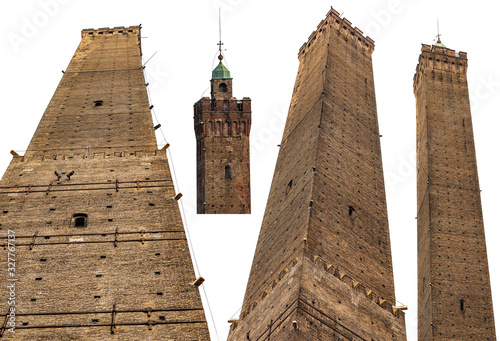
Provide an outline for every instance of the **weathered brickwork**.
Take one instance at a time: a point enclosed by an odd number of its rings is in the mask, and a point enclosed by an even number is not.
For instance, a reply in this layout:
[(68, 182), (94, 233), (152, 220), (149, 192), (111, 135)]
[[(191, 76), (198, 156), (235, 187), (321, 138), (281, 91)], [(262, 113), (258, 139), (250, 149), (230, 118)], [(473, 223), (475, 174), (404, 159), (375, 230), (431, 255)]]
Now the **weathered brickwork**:
[[(3, 339), (31, 340), (210, 340), (198, 288), (192, 285), (195, 276), (165, 151), (157, 148), (141, 62), (140, 27), (111, 29), (83, 30), (81, 42), (43, 116), (25, 155), (14, 157), (0, 183), (0, 233), (2, 248), (2, 263), (6, 263), (7, 230), (15, 231), (16, 259), (16, 334), (3, 330)], [(7, 276), (0, 276), (1, 295), (7, 298)], [(8, 312), (7, 300), (0, 300), (0, 315)]]
[(251, 213), (249, 139), (251, 124), (251, 98), (245, 97), (240, 101), (232, 96), (232, 79), (211, 79), (211, 98), (204, 97), (194, 104), (194, 125), (197, 142), (197, 213), (202, 214), (246, 214)]
[(467, 82), (467, 54), (439, 46), (423, 45), (414, 79), (417, 113), (418, 224), (418, 277), (419, 281), (418, 296), (418, 339), (423, 341), (436, 340), (495, 340), (495, 333), (491, 293), (475, 151)]
[(373, 41), (365, 36), (346, 19), (342, 19), (336, 11), (331, 10), (299, 52), (300, 64), (268, 201), (239, 321), (232, 324), (228, 340), (244, 340), (247, 334), (251, 340), (313, 340), (406, 340), (404, 314), (395, 304), (391, 255), (371, 57), (374, 46)]

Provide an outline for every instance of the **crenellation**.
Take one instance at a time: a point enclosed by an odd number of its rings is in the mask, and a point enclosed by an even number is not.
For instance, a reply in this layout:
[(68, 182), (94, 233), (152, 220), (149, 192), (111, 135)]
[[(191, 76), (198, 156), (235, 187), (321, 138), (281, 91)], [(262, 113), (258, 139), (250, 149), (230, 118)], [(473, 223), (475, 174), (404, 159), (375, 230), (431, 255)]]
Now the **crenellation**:
[(437, 70), (446, 72), (450, 72), (458, 74), (466, 74), (468, 66), (467, 53), (463, 52), (457, 52), (451, 49), (428, 45), (426, 44), (422, 44), (421, 54), (419, 57), (419, 62), (416, 67), (416, 72), (414, 76), (414, 92), (417, 91), (418, 84), (420, 84), (425, 71), (431, 70)]
[(319, 24), (317, 26), (317, 30), (319, 30), (325, 25), (326, 19), (322, 19), (324, 20), (321, 20)]
[(347, 26), (345, 26), (342, 28), (347, 29), (347, 27), (353, 28), (352, 26), (352, 22), (351, 22), (347, 19), (345, 18), (346, 17), (342, 18), (343, 23)]
[(326, 19), (322, 20), (318, 26), (316, 31), (312, 32), (308, 39), (299, 50), (299, 59), (306, 54), (311, 45), (316, 39), (318, 35), (322, 33), (325, 28), (329, 25), (335, 27), (339, 33), (343, 34), (345, 38), (351, 40), (355, 45), (363, 51), (367, 50), (369, 54), (373, 53), (374, 47), (374, 41), (369, 37), (364, 35), (362, 31), (358, 27), (353, 27), (351, 22), (345, 18), (340, 18), (339, 13), (332, 9), (327, 15)]
[(109, 27), (94, 29), (83, 29), (81, 33), (82, 38), (88, 37), (109, 36), (107, 35), (123, 34), (125, 35), (130, 34), (137, 35), (140, 39), (141, 30), (141, 26), (133, 26), (127, 27), (119, 26), (121, 27), (107, 28)]

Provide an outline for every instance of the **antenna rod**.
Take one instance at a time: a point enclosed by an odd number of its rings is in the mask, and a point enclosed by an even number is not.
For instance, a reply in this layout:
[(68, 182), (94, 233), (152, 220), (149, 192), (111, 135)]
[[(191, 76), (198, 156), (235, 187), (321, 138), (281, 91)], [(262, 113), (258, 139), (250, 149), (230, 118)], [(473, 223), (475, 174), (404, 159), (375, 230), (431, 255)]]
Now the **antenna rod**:
[(221, 36), (221, 8), (219, 8), (219, 54), (222, 55), (222, 51), (221, 49), (222, 45)]
[(438, 33), (437, 38), (438, 38), (437, 43), (441, 43), (440, 37), (439, 24), (439, 18), (437, 18), (437, 29)]

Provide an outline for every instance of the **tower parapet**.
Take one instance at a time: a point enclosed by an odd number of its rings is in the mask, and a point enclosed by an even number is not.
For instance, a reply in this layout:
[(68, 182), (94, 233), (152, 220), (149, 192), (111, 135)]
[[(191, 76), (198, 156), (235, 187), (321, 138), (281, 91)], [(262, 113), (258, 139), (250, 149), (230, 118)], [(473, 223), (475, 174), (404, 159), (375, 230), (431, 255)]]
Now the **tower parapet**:
[(86, 37), (101, 36), (106, 36), (118, 34), (123, 34), (125, 35), (130, 34), (134, 34), (140, 36), (141, 30), (141, 26), (140, 25), (127, 27), (122, 26), (111, 28), (106, 27), (104, 28), (94, 29), (88, 28), (90, 29), (83, 29), (81, 33), (82, 38)]
[(303, 44), (299, 50), (299, 59), (306, 55), (311, 45), (316, 39), (318, 35), (326, 31), (327, 26), (333, 26), (336, 30), (338, 34), (342, 34), (345, 40), (366, 52), (372, 54), (374, 50), (374, 41), (369, 37), (364, 35), (362, 31), (357, 27), (353, 27), (351, 22), (345, 18), (341, 18), (340, 14), (332, 8), (328, 13), (325, 19), (324, 19), (318, 24), (317, 28), (309, 37), (307, 41)]
[(420, 79), (422, 72), (426, 69), (449, 71), (449, 72), (466, 74), (468, 66), (467, 53), (462, 51), (458, 52), (456, 50), (450, 49), (441, 44), (439, 45), (441, 46), (435, 45), (422, 44), (421, 53), (419, 57), (419, 62), (416, 68), (416, 72), (414, 78), (414, 88), (415, 92)]
[(205, 97), (195, 103), (194, 107), (195, 113), (195, 130), (197, 138), (220, 136), (232, 137), (243, 136), (249, 137), (251, 124), (251, 99), (246, 97), (241, 100), (237, 100), (236, 98), (232, 98), (224, 102), (218, 101), (212, 102), (209, 98)]

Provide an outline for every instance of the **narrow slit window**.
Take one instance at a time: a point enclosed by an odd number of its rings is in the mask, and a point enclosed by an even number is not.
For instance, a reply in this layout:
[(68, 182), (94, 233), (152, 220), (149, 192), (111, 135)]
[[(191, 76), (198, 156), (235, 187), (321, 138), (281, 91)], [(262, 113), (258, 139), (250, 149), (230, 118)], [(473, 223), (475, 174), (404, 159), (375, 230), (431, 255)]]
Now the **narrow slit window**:
[(226, 165), (225, 168), (225, 178), (227, 179), (231, 179), (231, 167), (228, 165)]
[(460, 302), (460, 310), (463, 311), (464, 311), (465, 305), (465, 303), (463, 299), (461, 299)]
[(349, 206), (349, 211), (348, 212), (349, 216), (352, 216), (353, 212), (354, 214), (355, 209), (351, 206)]
[(288, 195), (288, 194), (292, 188), (293, 184), (293, 180), (290, 180), (290, 181), (287, 186), (285, 194)]
[(73, 217), (72, 221), (73, 223), (73, 227), (78, 228), (83, 228), (87, 227), (87, 221), (88, 215), (83, 213), (76, 213), (78, 214), (74, 214)]

